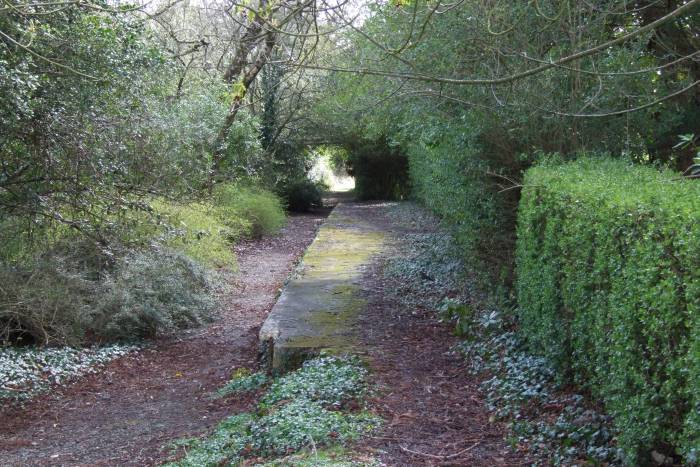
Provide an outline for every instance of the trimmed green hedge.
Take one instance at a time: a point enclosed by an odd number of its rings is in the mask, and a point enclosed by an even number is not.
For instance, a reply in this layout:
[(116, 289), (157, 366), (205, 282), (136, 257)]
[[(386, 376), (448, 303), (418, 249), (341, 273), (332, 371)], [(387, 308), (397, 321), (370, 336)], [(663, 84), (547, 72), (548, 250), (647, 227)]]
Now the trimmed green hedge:
[(682, 456), (685, 463), (695, 464), (700, 453), (700, 181), (677, 180), (678, 174), (606, 159), (585, 159), (562, 165), (547, 164), (530, 169), (525, 176), (517, 228), (517, 288), (522, 332), (532, 349), (547, 356), (567, 377), (602, 400), (619, 430), (619, 443), (632, 465), (651, 463), (651, 451)]
[(430, 127), (433, 133), (421, 137), (411, 134), (401, 141), (401, 146), (409, 160), (409, 172), (413, 196), (438, 216), (451, 232), (460, 246), (463, 256), (476, 272), (484, 276), (485, 283), (511, 286), (514, 241), (515, 214), (517, 206), (517, 191), (513, 190), (499, 193), (501, 189), (497, 183), (505, 181), (488, 174), (502, 171), (503, 167), (494, 168), (477, 143), (471, 140), (459, 126), (437, 129)]

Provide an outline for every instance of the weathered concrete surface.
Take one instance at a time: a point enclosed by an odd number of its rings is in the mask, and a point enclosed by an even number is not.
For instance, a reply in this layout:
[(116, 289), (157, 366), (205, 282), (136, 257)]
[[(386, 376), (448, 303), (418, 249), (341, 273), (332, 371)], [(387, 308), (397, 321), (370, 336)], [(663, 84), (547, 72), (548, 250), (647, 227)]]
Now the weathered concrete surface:
[(287, 285), (262, 327), (259, 335), (263, 359), (269, 370), (276, 372), (283, 372), (297, 367), (306, 359), (324, 350), (341, 353), (350, 350), (354, 343), (354, 324), (365, 303), (359, 294), (359, 280), (365, 267), (374, 255), (380, 251), (385, 240), (385, 233), (365, 220), (367, 211), (372, 206), (352, 203), (340, 203), (333, 211), (318, 233), (317, 237), (307, 251), (297, 272)]

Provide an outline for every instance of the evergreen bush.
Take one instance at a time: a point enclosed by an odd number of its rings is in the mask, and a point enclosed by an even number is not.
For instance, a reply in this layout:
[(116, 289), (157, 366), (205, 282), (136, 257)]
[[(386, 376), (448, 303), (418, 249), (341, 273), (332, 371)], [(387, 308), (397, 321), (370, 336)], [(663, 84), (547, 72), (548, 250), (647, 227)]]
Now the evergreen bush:
[(162, 248), (148, 251), (133, 252), (120, 260), (115, 270), (102, 281), (98, 300), (92, 314), (94, 318), (91, 322), (94, 334), (113, 340), (126, 340), (151, 337), (178, 329), (201, 325), (211, 318), (215, 304), (208, 272), (196, 262), (184, 255)]
[(249, 187), (231, 184), (223, 184), (216, 187), (214, 194), (214, 202), (218, 216), (224, 224), (248, 237), (259, 238), (265, 235), (275, 234), (284, 226), (286, 218), (281, 200), (271, 192), (257, 187)]
[(517, 230), (517, 290), (522, 331), (530, 346), (553, 361), (565, 376), (603, 400), (619, 431), (619, 442), (631, 464), (650, 464), (652, 451), (669, 455), (683, 455), (686, 463), (696, 463), (700, 439), (700, 264), (700, 183), (682, 179), (675, 173), (613, 160), (588, 158), (563, 165), (548, 163), (530, 169), (525, 176)]
[(313, 208), (322, 206), (322, 185), (305, 178), (301, 178), (296, 180), (291, 180), (284, 184), (280, 189), (280, 194), (285, 200), (287, 204), (287, 208), (291, 211), (296, 212), (306, 212)]

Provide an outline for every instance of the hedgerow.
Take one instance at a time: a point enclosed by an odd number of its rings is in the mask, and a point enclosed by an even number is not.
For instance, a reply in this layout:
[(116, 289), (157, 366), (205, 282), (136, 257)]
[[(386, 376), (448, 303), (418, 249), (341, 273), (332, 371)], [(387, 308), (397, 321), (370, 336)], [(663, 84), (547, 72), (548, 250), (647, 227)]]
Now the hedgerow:
[(495, 181), (504, 181), (494, 174), (510, 170), (494, 158), (489, 158), (487, 146), (476, 140), (475, 131), (446, 123), (437, 118), (425, 119), (419, 127), (409, 125), (399, 137), (402, 149), (408, 157), (410, 179), (413, 196), (440, 218), (441, 222), (448, 227), (461, 247), (462, 258), (467, 259), (471, 269), (480, 273), (491, 283), (510, 285), (514, 244), (514, 228), (516, 203), (514, 191), (499, 192), (500, 188)]
[(568, 164), (543, 164), (526, 172), (518, 222), (517, 261), (517, 289), (522, 332), (531, 348), (551, 360), (564, 376), (603, 400), (607, 411), (614, 417), (620, 444), (630, 464), (650, 463), (652, 457), (683, 456), (685, 463), (697, 463), (700, 452), (700, 323), (700, 183), (679, 179), (678, 174), (606, 159), (584, 159)]

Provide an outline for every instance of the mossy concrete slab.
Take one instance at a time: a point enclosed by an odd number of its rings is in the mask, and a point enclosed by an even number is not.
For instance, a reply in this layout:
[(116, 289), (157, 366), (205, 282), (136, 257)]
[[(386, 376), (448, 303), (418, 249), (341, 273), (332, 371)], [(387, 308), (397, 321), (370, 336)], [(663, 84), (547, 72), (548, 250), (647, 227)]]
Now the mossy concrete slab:
[(262, 327), (259, 335), (263, 360), (270, 371), (285, 372), (298, 367), (304, 360), (317, 354), (323, 350), (340, 353), (350, 351), (355, 342), (353, 327), (366, 304), (359, 293), (359, 281), (366, 267), (383, 246), (386, 236), (384, 232), (362, 218), (367, 206), (350, 203), (340, 203), (333, 211), (306, 252), (298, 272), (289, 282)]

